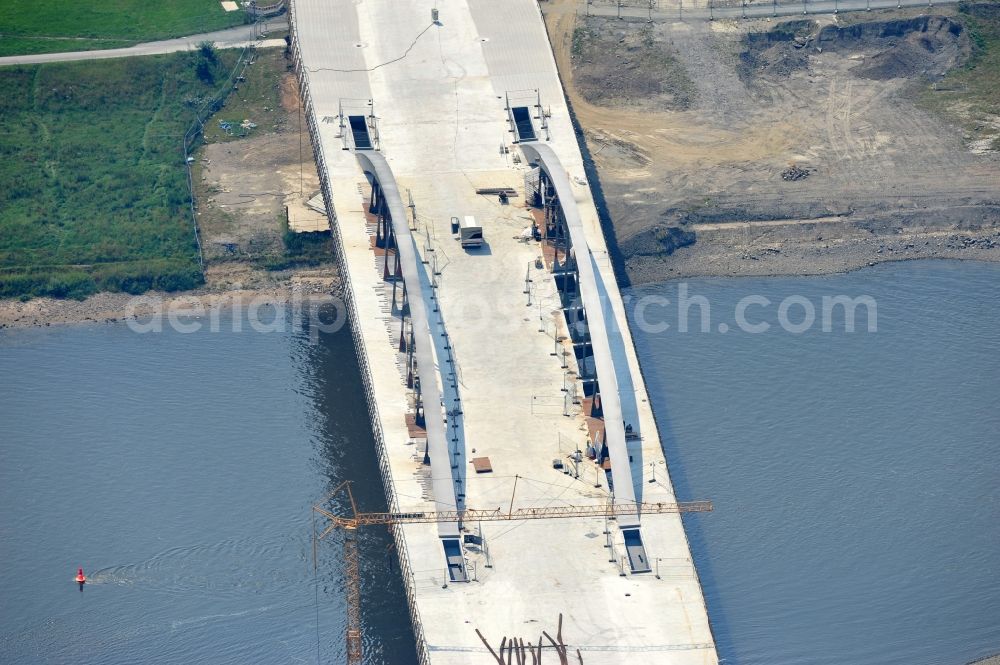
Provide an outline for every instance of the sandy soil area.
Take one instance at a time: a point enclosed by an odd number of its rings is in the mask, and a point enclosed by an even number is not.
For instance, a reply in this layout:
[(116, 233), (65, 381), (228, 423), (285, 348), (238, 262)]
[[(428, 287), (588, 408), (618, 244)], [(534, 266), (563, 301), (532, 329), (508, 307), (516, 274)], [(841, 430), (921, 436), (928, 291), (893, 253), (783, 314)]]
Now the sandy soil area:
[[(970, 37), (947, 16), (867, 15), (814, 17), (781, 21), (648, 22), (578, 16), (573, 0), (546, 2), (546, 19), (561, 75), (596, 171), (627, 277), (634, 283), (694, 275), (805, 274), (845, 271), (888, 260), (934, 257), (1000, 260), (1000, 160), (995, 152), (972, 150), (961, 130), (918, 108), (912, 100), (914, 86), (934, 80), (967, 57)], [(670, 63), (653, 76), (641, 70), (649, 62)]]

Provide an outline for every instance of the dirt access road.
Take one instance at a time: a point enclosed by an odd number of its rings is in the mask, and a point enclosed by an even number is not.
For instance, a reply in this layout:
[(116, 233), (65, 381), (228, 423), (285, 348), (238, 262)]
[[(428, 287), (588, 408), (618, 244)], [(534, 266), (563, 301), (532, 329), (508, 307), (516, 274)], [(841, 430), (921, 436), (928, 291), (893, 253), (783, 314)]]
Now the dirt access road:
[(959, 130), (918, 108), (912, 100), (914, 87), (939, 78), (968, 55), (968, 35), (951, 21), (946, 8), (930, 19), (912, 11), (885, 16), (862, 13), (775, 22), (761, 20), (660, 22), (579, 16), (575, 0), (553, 0), (542, 5), (563, 82), (598, 172), (628, 277), (635, 283), (692, 275), (807, 274), (843, 271), (887, 260), (924, 257), (1000, 259), (1000, 161), (995, 153), (973, 154)]

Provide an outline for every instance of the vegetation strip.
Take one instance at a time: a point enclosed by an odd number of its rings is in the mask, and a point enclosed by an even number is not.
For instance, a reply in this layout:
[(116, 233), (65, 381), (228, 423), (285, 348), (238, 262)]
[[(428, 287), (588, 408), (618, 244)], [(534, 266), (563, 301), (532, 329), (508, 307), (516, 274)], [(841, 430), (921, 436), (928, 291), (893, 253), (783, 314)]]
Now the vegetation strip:
[(48, 295), (79, 298), (100, 290), (140, 293), (149, 289), (178, 290), (194, 288), (202, 282), (197, 249), (187, 213), (189, 195), (183, 163), (182, 140), (195, 111), (218, 97), (217, 81), (225, 78), (240, 56), (239, 52), (202, 50), (197, 52), (110, 61), (55, 64), (0, 69), (0, 113), (6, 119), (0, 127), (0, 297)]

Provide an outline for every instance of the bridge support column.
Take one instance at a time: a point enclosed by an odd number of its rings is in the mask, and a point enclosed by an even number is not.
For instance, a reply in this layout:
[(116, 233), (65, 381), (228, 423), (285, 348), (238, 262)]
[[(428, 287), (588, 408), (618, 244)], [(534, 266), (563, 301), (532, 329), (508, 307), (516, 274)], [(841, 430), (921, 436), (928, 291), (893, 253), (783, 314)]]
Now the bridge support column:
[(376, 213), (376, 211), (380, 211), (382, 201), (381, 194), (381, 189), (376, 179), (372, 183), (372, 187), (369, 205), (369, 213)]
[(383, 203), (377, 203), (373, 212), (377, 215), (376, 230), (376, 235), (375, 246), (378, 248), (385, 248), (386, 244), (387, 227), (387, 221)]
[(591, 407), (590, 413), (589, 415), (593, 418), (603, 418), (603, 411), (601, 403), (601, 397), (599, 392), (595, 392), (592, 402)]

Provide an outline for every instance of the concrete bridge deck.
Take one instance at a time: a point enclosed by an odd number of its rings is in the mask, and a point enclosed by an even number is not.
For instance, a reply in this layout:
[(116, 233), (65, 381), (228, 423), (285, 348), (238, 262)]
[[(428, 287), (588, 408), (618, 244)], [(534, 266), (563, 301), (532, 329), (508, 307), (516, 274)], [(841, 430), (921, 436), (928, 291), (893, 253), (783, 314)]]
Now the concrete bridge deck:
[[(392, 511), (509, 507), (538, 507), (607, 504), (612, 479), (617, 501), (675, 501), (593, 200), (538, 7), (532, 0), (451, 0), (439, 3), (439, 22), (431, 23), (432, 1), (352, 0), (295, 0), (292, 17), (297, 62), (325, 194), (346, 279), (346, 293)], [(644, 514), (607, 525), (601, 518), (471, 524), (409, 525), (394, 529), (422, 663), (463, 665), (495, 662), (474, 631), (478, 628), (496, 648), (504, 635), (535, 642), (543, 629), (553, 635), (558, 615), (563, 613), (565, 642), (588, 663), (717, 663), (717, 658), (700, 586), (678, 514)], [(564, 310), (566, 299), (548, 268), (552, 260), (541, 243), (518, 238), (539, 216), (526, 205), (540, 176), (545, 195), (559, 198), (558, 225), (567, 232), (561, 265), (570, 266), (586, 312), (590, 338), (579, 346), (593, 350), (578, 362)], [(581, 375), (597, 380), (605, 413), (597, 448), (606, 442), (611, 476), (585, 457), (577, 467), (567, 456), (591, 443), (595, 426), (584, 391)], [(475, 216), (485, 231), (485, 247), (465, 250), (452, 236), (451, 218)], [(507, 106), (528, 108), (538, 141), (515, 144)], [(636, 572), (627, 556), (624, 533), (638, 529), (653, 572)], [(458, 539), (466, 581), (456, 581), (442, 544)], [(346, 119), (361, 116), (373, 149), (363, 148)], [(495, 195), (476, 194), (479, 188), (512, 188), (517, 194), (504, 206)], [(492, 472), (475, 473), (471, 460), (488, 457)], [(553, 468), (554, 458), (562, 460), (569, 474)], [(414, 420), (422, 400), (424, 427)]]

